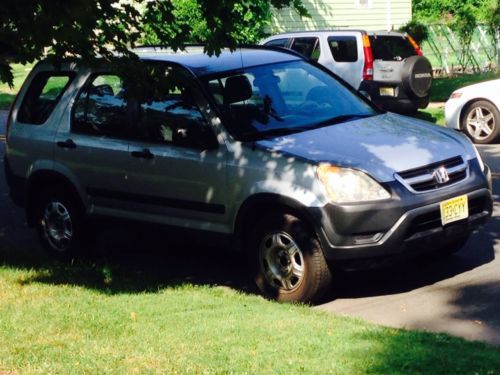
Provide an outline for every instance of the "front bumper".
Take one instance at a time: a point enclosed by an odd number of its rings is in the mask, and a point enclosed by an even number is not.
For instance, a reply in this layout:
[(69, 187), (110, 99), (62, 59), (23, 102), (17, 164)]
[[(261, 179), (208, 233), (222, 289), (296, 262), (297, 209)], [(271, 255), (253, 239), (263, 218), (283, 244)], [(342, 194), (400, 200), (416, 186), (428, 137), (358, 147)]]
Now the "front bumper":
[[(487, 165), (484, 174), (479, 172), (477, 164), (475, 168), (470, 167), (471, 172), (468, 179), (457, 185), (422, 194), (413, 194), (396, 181), (388, 185), (393, 197), (389, 200), (374, 203), (343, 205), (330, 204), (311, 212), (318, 224), (316, 228), (327, 260), (331, 261), (368, 259), (436, 250), (468, 236), (468, 234), (486, 221), (492, 215), (491, 177)], [(468, 195), (469, 218), (441, 226), (440, 202), (461, 195)]]

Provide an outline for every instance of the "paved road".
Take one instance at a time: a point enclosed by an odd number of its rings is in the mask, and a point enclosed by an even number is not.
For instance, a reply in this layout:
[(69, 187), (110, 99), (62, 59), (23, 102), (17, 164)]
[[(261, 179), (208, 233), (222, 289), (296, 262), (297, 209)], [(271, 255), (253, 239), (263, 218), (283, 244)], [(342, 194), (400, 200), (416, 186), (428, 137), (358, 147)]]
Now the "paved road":
[[(440, 332), (446, 332), (469, 339), (482, 340), (500, 346), (500, 144), (490, 146), (480, 146), (480, 152), (497, 177), (494, 181), (495, 207), (494, 217), (482, 230), (474, 234), (464, 248), (454, 256), (444, 259), (422, 259), (384, 271), (343, 274), (337, 276), (337, 286), (324, 304), (316, 308), (366, 319), (373, 322), (389, 326), (422, 329)], [(155, 254), (143, 256), (144, 238), (128, 233), (119, 228), (107, 237), (101, 238), (98, 247), (108, 254), (110, 250), (128, 248), (125, 263), (132, 264), (137, 272), (158, 272), (158, 278), (158, 285), (164, 285), (172, 281), (182, 279), (190, 282), (219, 284), (252, 291), (251, 283), (243, 277), (245, 268), (238, 263), (240, 259), (223, 256), (217, 256), (194, 250), (179, 258)], [(19, 267), (34, 268), (44, 255), (40, 251), (35, 234), (25, 226), (22, 211), (12, 205), (8, 197), (0, 161), (0, 258), (0, 262)], [(0, 112), (0, 134), (4, 133), (5, 112)], [(107, 255), (106, 261), (123, 263), (123, 255), (112, 258)], [(3, 154), (4, 144), (0, 140), (0, 154)]]

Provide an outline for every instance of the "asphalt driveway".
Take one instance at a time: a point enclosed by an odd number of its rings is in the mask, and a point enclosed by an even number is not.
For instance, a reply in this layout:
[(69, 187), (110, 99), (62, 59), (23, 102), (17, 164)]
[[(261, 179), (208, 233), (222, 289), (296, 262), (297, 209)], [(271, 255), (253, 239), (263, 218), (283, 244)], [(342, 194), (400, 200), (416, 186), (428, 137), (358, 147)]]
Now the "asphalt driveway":
[[(464, 248), (453, 256), (440, 259), (420, 259), (388, 270), (367, 272), (356, 272), (338, 275), (336, 279), (337, 284), (325, 304), (315, 307), (323, 310), (362, 318), (383, 325), (444, 332), (474, 340), (481, 340), (500, 346), (500, 144), (478, 147), (481, 153), (494, 172), (494, 185), (495, 205), (494, 216), (485, 227), (473, 235)], [(252, 290), (242, 275), (244, 267), (220, 263), (221, 259), (232, 263), (232, 258), (222, 257), (218, 258), (196, 253), (188, 259), (176, 260), (155, 257), (150, 263), (156, 266), (172, 269), (192, 283), (192, 273), (202, 282), (220, 284), (247, 290)], [(24, 254), (40, 253), (39, 246), (34, 232), (25, 226), (23, 212), (10, 202), (0, 159), (0, 257), (17, 252)], [(7, 112), (0, 110), (0, 155), (4, 153), (4, 126)], [(112, 240), (113, 245), (129, 243), (129, 236), (121, 241)], [(130, 261), (135, 263), (144, 257), (141, 252)], [(108, 243), (101, 243), (104, 249)]]

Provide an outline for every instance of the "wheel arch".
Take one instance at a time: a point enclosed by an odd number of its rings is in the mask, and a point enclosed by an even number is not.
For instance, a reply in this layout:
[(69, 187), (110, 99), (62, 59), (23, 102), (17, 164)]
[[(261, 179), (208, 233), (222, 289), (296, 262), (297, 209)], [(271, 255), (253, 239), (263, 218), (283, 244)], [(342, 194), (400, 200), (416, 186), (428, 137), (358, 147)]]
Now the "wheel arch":
[(39, 192), (48, 187), (53, 187), (54, 190), (63, 190), (69, 194), (74, 200), (82, 212), (86, 212), (86, 208), (78, 191), (72, 182), (65, 176), (57, 172), (50, 170), (37, 170), (30, 175), (27, 181), (25, 195), (26, 193), (26, 217), (28, 225), (32, 226), (34, 225), (35, 217), (36, 198)]
[(248, 228), (251, 223), (256, 221), (259, 217), (271, 212), (283, 212), (291, 214), (304, 221), (305, 225), (318, 236), (317, 227), (313, 216), (302, 203), (294, 199), (274, 193), (258, 193), (247, 198), (241, 205), (237, 213), (233, 229), (236, 245), (239, 250), (243, 250), (244, 244), (249, 234)]

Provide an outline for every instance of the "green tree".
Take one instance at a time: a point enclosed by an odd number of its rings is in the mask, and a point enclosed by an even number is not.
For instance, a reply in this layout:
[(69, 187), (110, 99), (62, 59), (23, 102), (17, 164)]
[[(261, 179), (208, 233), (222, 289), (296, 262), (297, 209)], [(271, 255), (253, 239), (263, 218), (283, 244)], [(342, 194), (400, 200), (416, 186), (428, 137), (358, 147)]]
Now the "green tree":
[(91, 62), (95, 60), (96, 55), (101, 55), (104, 59), (112, 61), (123, 60), (134, 61), (135, 55), (128, 49), (143, 41), (179, 48), (186, 43), (194, 41), (204, 41), (208, 53), (218, 53), (223, 46), (233, 48), (242, 43), (253, 42), (257, 40), (270, 17), (270, 6), (278, 8), (291, 6), (302, 15), (308, 14), (300, 0), (98, 0), (1, 0), (0, 5), (0, 81), (12, 83), (12, 74), (10, 66), (12, 62), (29, 63), (48, 55), (56, 64), (64, 57), (72, 57)]

